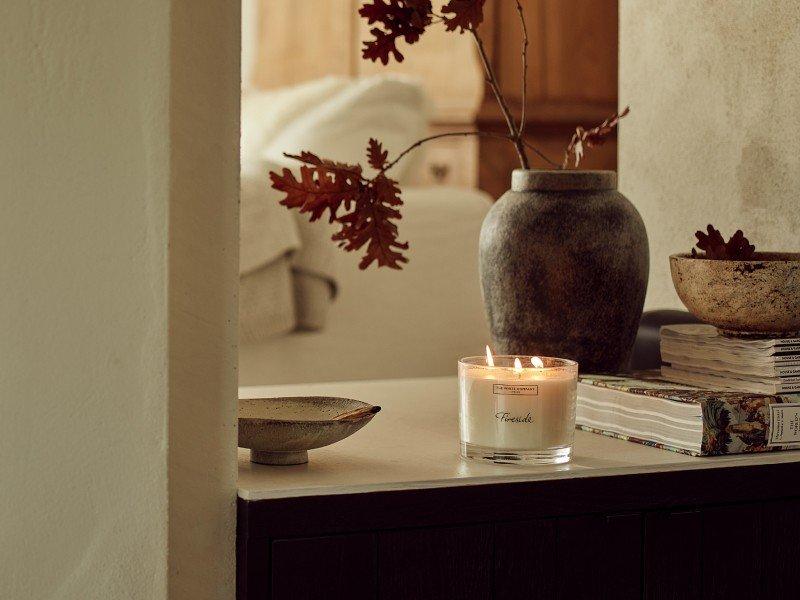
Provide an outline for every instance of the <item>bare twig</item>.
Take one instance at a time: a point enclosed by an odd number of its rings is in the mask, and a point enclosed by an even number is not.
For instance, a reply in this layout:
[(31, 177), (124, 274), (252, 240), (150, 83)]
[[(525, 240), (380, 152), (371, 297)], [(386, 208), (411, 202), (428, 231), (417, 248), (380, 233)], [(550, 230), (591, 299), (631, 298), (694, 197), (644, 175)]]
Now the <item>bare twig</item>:
[(498, 134), (489, 132), (473, 131), (465, 131), (463, 132), (451, 132), (433, 135), (419, 140), (404, 150), (393, 160), (386, 164), (386, 165), (380, 172), (386, 172), (394, 166), (405, 156), (412, 151), (426, 142), (441, 138), (460, 136), (474, 136), (489, 137), (509, 140), (513, 139), (508, 135)]
[(532, 150), (534, 153), (551, 166), (555, 168), (559, 168), (559, 165), (544, 154), (539, 150), (532, 144), (528, 142), (523, 139), (522, 142), (524, 146)]
[(504, 97), (501, 92), (493, 69), (488, 58), (483, 42), (480, 37), (474, 29), (469, 30), (475, 40), (482, 63), (487, 76), (486, 80), (493, 92), (497, 100), (510, 132), (510, 139), (514, 144), (523, 169), (529, 169), (529, 161), (515, 123)]
[(580, 137), (585, 133), (584, 127), (578, 126), (575, 133), (572, 136), (569, 143), (565, 149), (562, 163), (560, 167), (562, 170), (568, 168), (569, 159), (571, 154), (575, 153), (575, 166), (577, 168), (583, 155), (583, 144)]
[(620, 119), (624, 118), (629, 112), (629, 106), (627, 106), (621, 112), (617, 113), (606, 119), (599, 125), (591, 129), (587, 130), (581, 126), (576, 127), (575, 133), (573, 134), (565, 151), (561, 169), (566, 169), (568, 166), (570, 155), (574, 155), (574, 164), (576, 168), (579, 166), (584, 154), (586, 148), (591, 148), (602, 145), (617, 126)]
[[(522, 6), (520, 0), (516, 0), (516, 7), (521, 23), (523, 36), (522, 59), (522, 82), (521, 113), (518, 131), (520, 137), (523, 135), (526, 122), (527, 90), (528, 78), (528, 53), (529, 39), (527, 27)], [(542, 156), (534, 147), (533, 149)]]

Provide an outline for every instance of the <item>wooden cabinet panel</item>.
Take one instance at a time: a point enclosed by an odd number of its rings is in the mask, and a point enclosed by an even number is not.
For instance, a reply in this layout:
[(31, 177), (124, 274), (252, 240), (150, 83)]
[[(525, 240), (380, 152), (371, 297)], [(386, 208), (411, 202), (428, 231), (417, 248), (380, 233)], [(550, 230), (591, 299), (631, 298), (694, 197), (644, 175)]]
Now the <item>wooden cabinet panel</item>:
[(272, 600), (326, 600), (332, 598), (347, 598), (353, 600), (374, 599), (376, 591), (376, 544), (375, 533), (273, 541), (272, 546)]
[(670, 511), (647, 514), (645, 521), (645, 557), (644, 574), (645, 596), (646, 600), (700, 600), (701, 544), (701, 516), (699, 511)]
[[(515, 2), (496, 1), (486, 3), (484, 35), (501, 88), (509, 101), (520, 102), (522, 94), (522, 48), (523, 40), (521, 24)], [(546, 39), (544, 5), (544, 0), (522, 0), (529, 40), (528, 57), (528, 98), (531, 102), (544, 100), (546, 96), (545, 75), (547, 58), (545, 53)], [(493, 35), (488, 34), (489, 28), (493, 28)]]
[(637, 514), (609, 516), (585, 516), (558, 520), (558, 571), (559, 593), (557, 597), (562, 600), (596, 600), (604, 598), (624, 599), (631, 598), (641, 598), (641, 516)]
[(761, 506), (753, 504), (746, 505), (705, 508), (702, 513), (702, 600), (743, 600), (761, 597)]
[(295, 84), (326, 76), (351, 76), (355, 74), (353, 51), (357, 44), (357, 17), (353, 0), (298, 1), (294, 0), (259, 0), (259, 4), (256, 63), (254, 67), (253, 82), (257, 88), (268, 89)]
[(495, 529), (495, 545), (494, 576), (495, 600), (549, 600), (556, 597), (557, 589), (556, 569), (557, 519), (542, 519), (518, 523), (506, 523), (497, 525)]
[(598, 577), (602, 584), (602, 598), (620, 600), (642, 599), (642, 567), (643, 525), (641, 513), (606, 516), (601, 538), (594, 547), (599, 565)]
[(378, 575), (379, 597), (383, 600), (468, 600), (491, 597), (492, 528), (488, 525), (474, 526), (381, 532), (378, 537)]
[[(461, 136), (455, 136), (437, 139), (426, 144), (424, 152), (411, 160), (419, 160), (419, 166), (412, 175), (414, 186), (433, 186), (440, 185), (472, 188), (477, 187), (478, 165), (478, 141), (477, 137)], [(464, 130), (464, 126), (432, 126), (431, 135)]]
[(556, 599), (571, 600), (612, 598), (620, 600), (641, 598), (641, 516), (636, 513), (616, 516), (587, 516), (539, 520), (498, 525), (495, 530), (495, 553), (494, 575), (496, 600), (547, 600)]
[(618, 29), (618, 6), (616, 0), (544, 0), (542, 28), (545, 36), (545, 67), (546, 97), (551, 100), (584, 101), (592, 102), (613, 100), (617, 97)]
[[(613, 102), (617, 98), (618, 28), (618, 0), (522, 0), (529, 36), (528, 61), (528, 100), (532, 105), (543, 101), (577, 103)], [(483, 33), (501, 86), (511, 104), (519, 103), (522, 95), (522, 32), (515, 1), (494, 0), (486, 5)]]
[(603, 540), (604, 518), (600, 516), (585, 516), (558, 519), (557, 564), (558, 595), (555, 597), (561, 600), (595, 600), (602, 597), (602, 589), (600, 577), (599, 561), (603, 554)]
[(241, 600), (258, 599), (265, 600), (269, 597), (270, 549), (270, 542), (268, 538), (253, 538), (239, 534), (236, 541), (237, 548), (236, 565), (236, 599)]
[(763, 503), (762, 515), (763, 531), (763, 588), (756, 597), (773, 599), (784, 598), (797, 598), (800, 594), (798, 590), (797, 574), (800, 563), (800, 500), (794, 499)]
[[(238, 500), (237, 599), (330, 598), (517, 599), (679, 599), (798, 598), (796, 570), (800, 560), (800, 462), (631, 475), (430, 489), (254, 501)], [(679, 511), (676, 505), (693, 507)]]

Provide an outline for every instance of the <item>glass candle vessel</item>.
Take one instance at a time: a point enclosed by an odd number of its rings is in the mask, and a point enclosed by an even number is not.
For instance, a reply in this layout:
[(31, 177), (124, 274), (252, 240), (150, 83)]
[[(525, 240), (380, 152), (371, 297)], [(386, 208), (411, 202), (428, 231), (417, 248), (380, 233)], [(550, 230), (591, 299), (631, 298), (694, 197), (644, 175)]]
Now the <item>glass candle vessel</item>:
[(492, 357), (487, 351), (487, 356), (466, 357), (459, 361), (460, 408), (459, 412), (461, 455), (466, 458), (506, 463), (541, 464), (565, 463), (570, 460), (574, 436), (578, 365), (575, 361), (558, 358), (504, 355)]

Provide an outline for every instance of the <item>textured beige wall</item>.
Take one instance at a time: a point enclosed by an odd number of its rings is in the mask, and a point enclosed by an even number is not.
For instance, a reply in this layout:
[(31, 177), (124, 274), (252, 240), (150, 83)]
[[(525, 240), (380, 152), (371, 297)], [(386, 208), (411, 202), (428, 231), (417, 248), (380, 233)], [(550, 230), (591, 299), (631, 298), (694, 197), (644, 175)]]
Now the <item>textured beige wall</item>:
[[(236, 275), (237, 116), (238, 68), (238, 2), (193, 1), (191, 12), (176, 1), (109, 2), (105, 0), (6, 0), (0, 3), (0, 133), (0, 430), (0, 599), (91, 599), (233, 598), (233, 537), (235, 481), (235, 292), (228, 284)], [(186, 470), (189, 453), (197, 452), (194, 472)]]
[(777, 0), (686, 1), (682, 0), (620, 0), (620, 103), (631, 105), (632, 111), (621, 129), (619, 158), (620, 188), (637, 206), (647, 226), (651, 248), (651, 272), (646, 308), (681, 307), (670, 280), (667, 256), (672, 253), (689, 251), (694, 241), (694, 232), (712, 222), (728, 236), (741, 227), (757, 247), (766, 250), (800, 250), (800, 153), (796, 137), (800, 127), (800, 2)]

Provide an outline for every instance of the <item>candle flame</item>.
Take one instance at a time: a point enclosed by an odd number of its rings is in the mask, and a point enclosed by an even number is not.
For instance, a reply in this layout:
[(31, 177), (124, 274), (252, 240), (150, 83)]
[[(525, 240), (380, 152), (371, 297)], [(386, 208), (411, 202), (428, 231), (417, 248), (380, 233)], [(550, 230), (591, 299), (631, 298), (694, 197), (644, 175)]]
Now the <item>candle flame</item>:
[(539, 368), (544, 368), (544, 364), (540, 357), (535, 356), (531, 358), (531, 362), (534, 367)]
[(514, 370), (517, 374), (521, 373), (523, 369), (520, 361), (519, 358), (515, 358), (514, 361)]
[(486, 347), (486, 356), (487, 366), (491, 367), (495, 367), (494, 362), (492, 354), (489, 346), (487, 344)]

